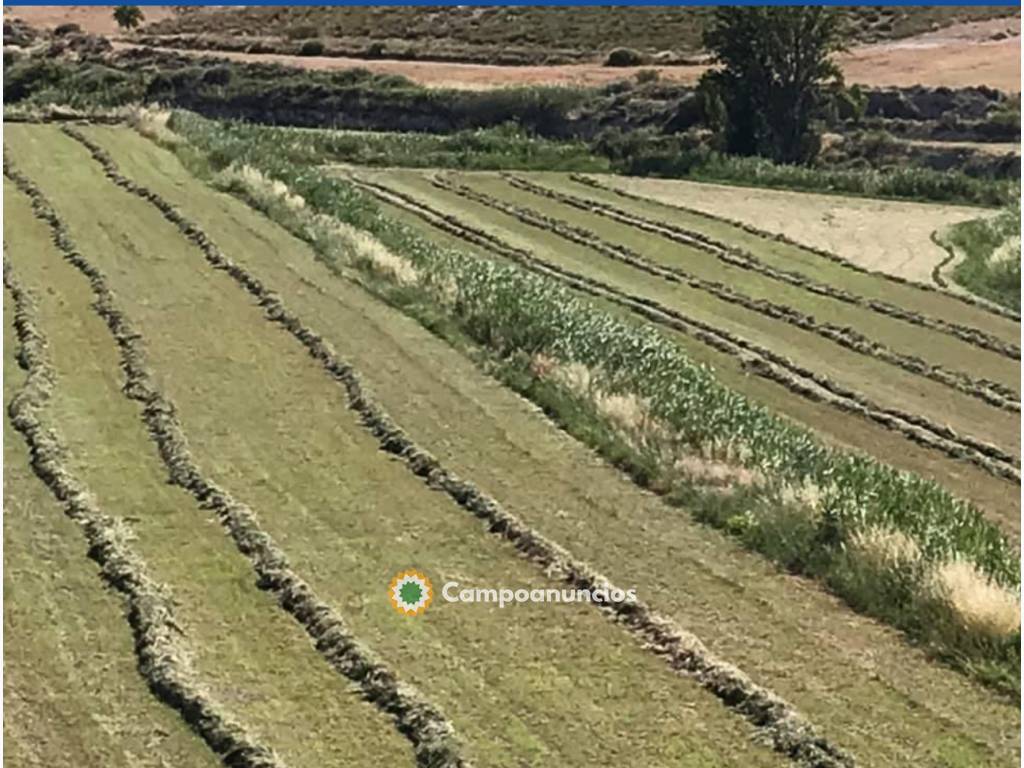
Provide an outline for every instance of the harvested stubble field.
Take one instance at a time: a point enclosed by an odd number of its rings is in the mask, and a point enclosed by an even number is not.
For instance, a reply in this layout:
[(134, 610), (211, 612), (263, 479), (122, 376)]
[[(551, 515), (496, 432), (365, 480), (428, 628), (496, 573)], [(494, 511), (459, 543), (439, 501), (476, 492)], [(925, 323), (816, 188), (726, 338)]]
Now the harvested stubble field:
[[(1009, 765), (1019, 762), (1020, 709), (805, 579), (792, 576), (624, 476), (490, 374), (483, 349), (451, 343), (445, 319), (398, 306), (357, 264), (325, 261), (312, 225), (346, 229), (314, 218), (300, 235), (191, 175), (174, 154), (126, 127), (76, 127), (9, 125), (5, 137), (5, 339), (28, 373), (5, 360), (5, 400), (18, 428), (5, 435), (8, 629), (6, 746), (25, 764), (59, 764), (79, 749), (128, 764), (353, 765)], [(357, 175), (383, 202), (384, 214), (499, 265), (522, 255), (609, 287), (595, 302), (633, 323), (636, 306), (612, 301), (621, 295), (659, 303), (658, 317), (710, 328), (706, 343), (652, 319), (644, 320), (736, 389), (835, 442), (936, 480), (1017, 536), (1019, 324), (941, 292), (918, 289), (731, 226), (616, 195), (565, 176), (365, 171)], [(545, 588), (604, 583), (636, 588), (643, 606), (521, 605), (512, 608), (435, 602), (422, 618), (399, 617), (387, 603), (387, 580), (412, 565), (441, 582)], [(147, 580), (110, 579), (110, 564), (72, 521), (96, 509)], [(150, 664), (144, 610), (119, 615), (118, 596), (135, 606), (141, 586), (157, 585), (175, 656)], [(43, 741), (36, 730), (56, 697), (69, 728)], [(773, 268), (849, 292), (841, 299), (770, 272)], [(60, 650), (59, 663), (33, 663), (47, 647), (27, 640), (33, 629)], [(380, 269), (414, 282), (423, 266), (398, 268), (373, 249)], [(284, 197), (291, 215), (308, 215), (316, 201)], [(673, 229), (676, 240), (642, 226), (652, 216)], [(730, 243), (732, 264), (709, 241)], [(37, 575), (44, 556), (54, 576)]]

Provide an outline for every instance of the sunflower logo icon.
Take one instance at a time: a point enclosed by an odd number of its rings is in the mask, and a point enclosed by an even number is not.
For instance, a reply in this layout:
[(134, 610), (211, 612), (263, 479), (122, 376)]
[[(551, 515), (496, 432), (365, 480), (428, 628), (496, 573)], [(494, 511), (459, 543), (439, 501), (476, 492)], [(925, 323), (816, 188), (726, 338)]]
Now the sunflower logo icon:
[(401, 614), (407, 616), (416, 616), (422, 614), (430, 604), (434, 594), (432, 585), (428, 577), (415, 569), (410, 569), (397, 574), (390, 582), (388, 593), (392, 607)]

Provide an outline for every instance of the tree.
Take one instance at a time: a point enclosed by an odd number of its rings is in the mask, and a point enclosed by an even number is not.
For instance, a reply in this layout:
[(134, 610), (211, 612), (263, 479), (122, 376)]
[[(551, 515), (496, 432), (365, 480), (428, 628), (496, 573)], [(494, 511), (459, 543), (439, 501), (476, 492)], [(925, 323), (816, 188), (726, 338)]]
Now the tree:
[(121, 29), (130, 30), (137, 28), (144, 19), (144, 15), (141, 9), (137, 6), (117, 6), (113, 13), (113, 18)]
[(716, 8), (704, 35), (704, 44), (719, 67), (706, 73), (701, 79), (701, 93), (705, 116), (720, 133), (726, 150), (738, 154), (768, 156), (779, 162), (794, 163), (812, 160), (820, 147), (820, 139), (813, 129), (812, 119), (843, 87), (842, 74), (831, 59), (832, 54), (844, 48), (843, 18), (833, 9), (809, 6), (765, 7), (727, 7)]

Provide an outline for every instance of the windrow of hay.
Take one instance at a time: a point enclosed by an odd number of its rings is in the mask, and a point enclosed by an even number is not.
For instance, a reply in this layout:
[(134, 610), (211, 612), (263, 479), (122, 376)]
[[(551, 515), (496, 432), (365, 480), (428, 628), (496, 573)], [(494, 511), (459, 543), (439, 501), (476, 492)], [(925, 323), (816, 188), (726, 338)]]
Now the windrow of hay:
[[(118, 346), (126, 378), (125, 395), (141, 403), (143, 420), (169, 472), (170, 480), (187, 491), (205, 508), (213, 510), (239, 549), (249, 560), (263, 588), (273, 592), (281, 605), (307, 633), (318, 651), (333, 669), (358, 685), (363, 696), (393, 718), (398, 730), (412, 742), (418, 763), (431, 768), (470, 768), (460, 755), (451, 723), (410, 684), (402, 681), (354, 636), (338, 613), (314, 593), (313, 588), (292, 570), (286, 555), (260, 525), (254, 512), (206, 477), (192, 457), (173, 404), (162, 395), (146, 365), (143, 338), (118, 308), (104, 274), (78, 251), (64, 225), (40, 191), (22, 177), (24, 191), (32, 197), (35, 213), (50, 225), (63, 256), (87, 278), (95, 297), (94, 307), (105, 322)], [(67, 134), (81, 141), (92, 151), (95, 145), (70, 128)], [(121, 185), (148, 200), (143, 191), (124, 179)], [(164, 202), (161, 211), (169, 216), (174, 210)]]
[[(122, 175), (109, 155), (78, 132), (66, 128), (67, 133), (87, 147), (114, 183), (151, 203), (193, 243), (197, 245), (212, 266), (228, 273), (265, 308), (268, 320), (282, 326), (297, 339), (347, 393), (350, 408), (357, 412), (366, 428), (376, 436), (382, 449), (401, 458), (411, 472), (448, 494), (461, 507), (485, 522), (490, 532), (510, 542), (551, 577), (579, 589), (619, 591), (607, 578), (524, 524), (476, 486), (457, 477), (418, 445), (386, 414), (365, 389), (352, 366), (339, 358), (329, 344), (284, 305), (279, 296), (253, 275), (225, 255), (202, 230), (154, 192), (141, 187)], [(713, 656), (699, 639), (639, 601), (626, 600), (618, 603), (592, 604), (613, 621), (627, 628), (642, 645), (665, 657), (673, 670), (692, 678), (759, 729), (770, 739), (776, 750), (807, 766), (852, 766), (854, 761), (848, 754), (818, 734), (817, 729), (788, 703), (754, 682), (735, 667)]]
[[(154, 694), (176, 711), (226, 764), (247, 768), (284, 768), (278, 757), (237, 723), (217, 700), (212, 699), (193, 669), (190, 650), (174, 615), (174, 596), (166, 586), (153, 581), (147, 572), (145, 564), (131, 547), (132, 532), (125, 521), (107, 516), (99, 509), (91, 493), (67, 467), (65, 442), (53, 424), (43, 420), (57, 377), (47, 356), (47, 341), (38, 327), (33, 300), (17, 280), (5, 255), (3, 264), (4, 283), (15, 303), (15, 328), (20, 345), (19, 358), (28, 371), (25, 384), (9, 403), (11, 422), (30, 446), (32, 468), (61, 504), (69, 518), (77, 522), (89, 545), (89, 556), (99, 565), (102, 578), (126, 599), (127, 618), (133, 632), (139, 669)], [(10, 168), (5, 157), (4, 173), (25, 193), (34, 191), (25, 179)], [(35, 211), (42, 219), (53, 212), (38, 206)], [(33, 207), (40, 198), (33, 196)]]

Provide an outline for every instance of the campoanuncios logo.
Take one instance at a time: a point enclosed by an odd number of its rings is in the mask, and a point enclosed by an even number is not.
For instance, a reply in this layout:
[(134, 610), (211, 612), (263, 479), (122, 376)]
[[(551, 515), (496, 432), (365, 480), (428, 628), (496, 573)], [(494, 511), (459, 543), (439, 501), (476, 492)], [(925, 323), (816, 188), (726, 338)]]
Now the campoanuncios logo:
[(399, 573), (391, 580), (388, 591), (390, 601), (393, 608), (399, 613), (406, 616), (417, 616), (422, 614), (433, 600), (434, 593), (432, 585), (428, 577), (424, 574), (414, 569), (409, 569)]

